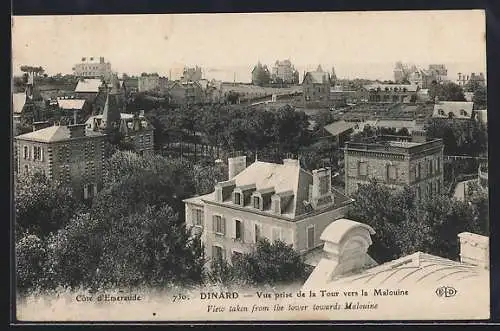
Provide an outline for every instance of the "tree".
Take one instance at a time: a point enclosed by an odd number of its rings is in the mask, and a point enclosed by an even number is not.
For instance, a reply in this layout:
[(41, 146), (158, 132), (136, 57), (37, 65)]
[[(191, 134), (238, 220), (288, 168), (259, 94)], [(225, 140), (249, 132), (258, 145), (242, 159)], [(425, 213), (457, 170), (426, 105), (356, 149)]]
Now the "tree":
[(466, 101), (462, 88), (458, 85), (454, 83), (450, 82), (441, 83), (433, 82), (429, 89), (429, 95), (431, 100), (435, 100), (436, 96), (440, 101)]
[(73, 215), (83, 208), (82, 204), (72, 196), (71, 189), (59, 182), (54, 180), (50, 180), (40, 173), (36, 172), (31, 174), (21, 174), (17, 175), (15, 183), (15, 213), (16, 231), (18, 235), (26, 231), (41, 237), (45, 236), (52, 232), (56, 231), (65, 225)]
[(472, 100), (474, 103), (474, 109), (477, 110), (483, 109), (487, 109), (487, 92), (486, 88), (482, 86), (478, 86), (473, 92), (474, 94)]
[(184, 208), (183, 199), (193, 196), (195, 191), (193, 180), (190, 176), (190, 163), (178, 160), (165, 158), (161, 156), (147, 154), (142, 156), (129, 152), (116, 152), (105, 165), (105, 179), (104, 187), (93, 201), (91, 213), (96, 218), (110, 222), (126, 215), (144, 210), (145, 206), (161, 206), (167, 204), (182, 216), (180, 220), (182, 223), (184, 215)]
[(46, 275), (47, 251), (45, 242), (37, 236), (32, 234), (25, 234), (16, 242), (15, 249), (16, 262), (17, 290), (22, 294), (40, 290), (45, 287)]
[(85, 289), (98, 288), (100, 284), (99, 266), (105, 245), (104, 238), (106, 228), (103, 222), (94, 218), (88, 213), (76, 215), (64, 228), (53, 234), (48, 239), (48, 263), (52, 287), (60, 287), (73, 289), (81, 287)]
[(203, 249), (199, 236), (192, 236), (183, 224), (179, 224), (176, 213), (167, 205), (155, 207), (148, 206), (141, 212), (131, 214), (116, 222), (105, 232), (104, 239), (103, 255), (99, 267), (100, 276), (106, 287), (128, 287), (141, 286), (162, 287), (174, 283), (181, 284), (202, 282), (204, 261)]
[(402, 190), (392, 191), (384, 186), (373, 181), (366, 185), (363, 185), (353, 197), (355, 201), (347, 217), (367, 224), (373, 227), (376, 233), (373, 237), (373, 244), (370, 248), (370, 255), (379, 262), (386, 262), (419, 251), (440, 256), (454, 260), (458, 258), (458, 245), (457, 234), (466, 231), (485, 234), (484, 222), (478, 221), (479, 209), (483, 208), (483, 216), (485, 209), (479, 205), (455, 200), (445, 195), (436, 195), (416, 201), (413, 189), (407, 187)]
[(35, 76), (39, 76), (43, 75), (45, 71), (43, 68), (44, 67), (38, 66), (39, 67), (34, 66), (22, 65), (20, 68), (21, 71), (25, 73), (34, 73)]
[(195, 187), (196, 194), (202, 195), (207, 194), (214, 191), (214, 187), (217, 183), (222, 181), (227, 180), (228, 173), (226, 167), (221, 165), (201, 165), (195, 164), (192, 168), (191, 175), (193, 179)]
[(256, 245), (255, 249), (248, 253), (244, 254), (233, 262), (234, 272), (241, 281), (252, 284), (270, 284), (291, 283), (297, 281), (303, 282), (307, 278), (306, 267), (302, 258), (293, 248), (292, 246), (280, 241), (271, 242), (266, 239), (262, 239)]

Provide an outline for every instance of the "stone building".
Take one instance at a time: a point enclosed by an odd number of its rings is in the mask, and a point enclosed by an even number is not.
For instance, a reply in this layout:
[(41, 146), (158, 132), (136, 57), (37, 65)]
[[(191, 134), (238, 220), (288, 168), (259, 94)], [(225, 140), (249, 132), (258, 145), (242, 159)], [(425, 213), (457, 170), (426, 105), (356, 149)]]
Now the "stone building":
[(416, 199), (443, 192), (443, 154), (444, 146), (441, 139), (427, 140), (422, 131), (414, 131), (410, 137), (380, 136), (369, 138), (362, 142), (346, 142), (344, 150), (345, 174), (345, 188), (346, 194), (351, 195), (358, 190), (359, 185), (367, 184), (372, 179), (393, 189), (401, 188), (407, 185), (416, 189)]
[(47, 125), (46, 123), (35, 123), (33, 132), (20, 135), (14, 138), (16, 166), (18, 174), (30, 172), (42, 172), (50, 179), (58, 180), (72, 188), (74, 196), (80, 199), (90, 199), (102, 188), (102, 180), (105, 144), (105, 135), (99, 132), (85, 131), (85, 124), (81, 124), (62, 126), (37, 127), (38, 124)]
[(204, 96), (204, 92), (201, 86), (198, 82), (192, 81), (177, 81), (171, 84), (169, 89), (170, 101), (175, 104), (180, 105), (189, 105), (202, 103)]
[(298, 77), (298, 73), (295, 69), (289, 59), (282, 61), (276, 61), (272, 69), (272, 73), (271, 78), (274, 83), (295, 84), (299, 84)]
[(221, 257), (230, 261), (233, 256), (249, 252), (260, 238), (266, 238), (271, 241), (280, 240), (290, 245), (301, 254), (305, 256), (306, 263), (313, 264), (317, 248), (321, 246), (320, 233), (335, 219), (342, 218), (352, 200), (331, 187), (331, 170), (327, 168), (318, 169), (311, 172), (306, 171), (301, 168), (298, 160), (285, 159), (282, 164), (278, 164), (256, 161), (247, 167), (246, 156), (229, 158), (229, 180), (217, 183), (213, 193), (184, 200), (187, 225), (202, 235), (202, 241), (206, 248), (206, 257)]
[(364, 85), (360, 92), (363, 98), (369, 102), (382, 103), (405, 103), (416, 102), (418, 89), (419, 89), (417, 85), (409, 84), (380, 84)]
[(322, 70), (321, 66), (318, 67), (316, 71), (307, 72), (304, 76), (302, 85), (304, 102), (307, 103), (322, 103), (329, 104), (330, 100), (330, 93), (332, 82), (329, 73)]
[(111, 63), (105, 61), (104, 57), (99, 57), (99, 59), (92, 57), (82, 57), (81, 62), (76, 64), (73, 68), (73, 75), (84, 78), (98, 78), (103, 79), (107, 81), (111, 78), (112, 74)]

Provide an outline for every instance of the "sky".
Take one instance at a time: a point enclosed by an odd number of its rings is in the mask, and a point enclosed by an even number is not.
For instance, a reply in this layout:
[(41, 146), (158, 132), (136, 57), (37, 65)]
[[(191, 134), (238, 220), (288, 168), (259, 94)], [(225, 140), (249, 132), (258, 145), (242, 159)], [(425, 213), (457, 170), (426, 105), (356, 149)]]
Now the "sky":
[(71, 73), (72, 67), (84, 57), (104, 57), (111, 62), (112, 69), (118, 73), (139, 74), (143, 72), (156, 72), (166, 76), (185, 65), (202, 67), (205, 77), (225, 80), (250, 81), (252, 67), (259, 61), (270, 66), (277, 60), (290, 59), (302, 76), (303, 71), (314, 70), (320, 63), (325, 71), (334, 67), (338, 78), (392, 79), (394, 64), (398, 61), (414, 63), (424, 68), (431, 63), (442, 63), (447, 65), (450, 77), (456, 77), (458, 72), (486, 72), (485, 16), (482, 10), (454, 11), (355, 12), (224, 14), (109, 15), (47, 16), (14, 16), (12, 20), (13, 74), (18, 74), (20, 65), (43, 66), (48, 74)]

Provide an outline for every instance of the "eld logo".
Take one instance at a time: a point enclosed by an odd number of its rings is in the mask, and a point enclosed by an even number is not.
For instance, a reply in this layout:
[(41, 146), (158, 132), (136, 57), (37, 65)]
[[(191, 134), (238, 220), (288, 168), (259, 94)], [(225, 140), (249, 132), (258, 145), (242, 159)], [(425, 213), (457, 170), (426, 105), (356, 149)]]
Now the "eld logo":
[(454, 288), (450, 286), (443, 286), (436, 289), (436, 295), (440, 297), (446, 297), (446, 298), (455, 296), (457, 292), (458, 291)]

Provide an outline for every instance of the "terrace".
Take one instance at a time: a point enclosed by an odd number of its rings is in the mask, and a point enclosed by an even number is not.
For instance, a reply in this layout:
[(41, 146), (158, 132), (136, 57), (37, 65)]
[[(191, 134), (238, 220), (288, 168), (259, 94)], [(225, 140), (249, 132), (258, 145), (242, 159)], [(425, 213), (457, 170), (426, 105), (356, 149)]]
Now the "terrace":
[(430, 149), (442, 146), (442, 139), (436, 139), (430, 140), (423, 142), (414, 142), (410, 136), (404, 136), (382, 135), (384, 136), (379, 136), (367, 138), (362, 142), (347, 142), (345, 149), (350, 150), (377, 152), (389, 153), (407, 155), (418, 153)]

